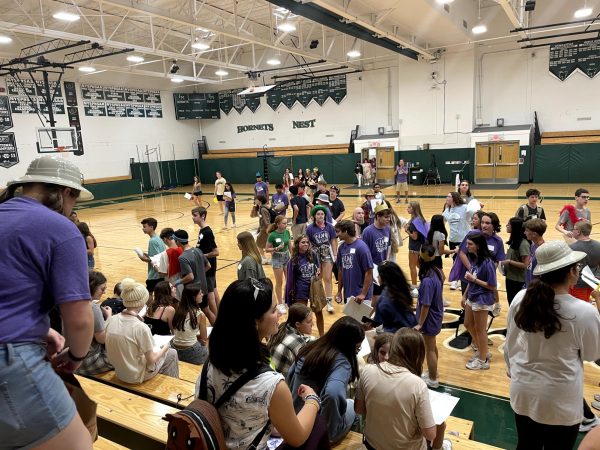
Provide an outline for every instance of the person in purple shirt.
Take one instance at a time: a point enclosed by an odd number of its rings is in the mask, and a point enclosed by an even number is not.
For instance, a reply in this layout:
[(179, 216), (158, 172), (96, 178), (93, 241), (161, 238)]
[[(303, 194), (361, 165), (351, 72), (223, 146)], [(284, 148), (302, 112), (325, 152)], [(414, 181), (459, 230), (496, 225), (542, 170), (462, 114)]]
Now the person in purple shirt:
[(396, 203), (400, 203), (400, 194), (403, 190), (405, 198), (405, 203), (408, 203), (408, 182), (407, 184), (408, 176), (408, 167), (405, 165), (404, 160), (400, 159), (397, 167), (396, 168), (395, 178), (396, 190)]
[(364, 242), (356, 237), (356, 230), (353, 222), (349, 220), (343, 220), (334, 225), (339, 238), (343, 241), (338, 251), (336, 262), (338, 270), (338, 289), (335, 300), (339, 303), (346, 302), (349, 297), (354, 297), (357, 302), (370, 301), (373, 291), (373, 263), (370, 250)]
[(274, 187), (276, 187), (276, 193), (272, 197), (272, 207), (278, 214), (282, 215), (286, 215), (289, 204), (289, 200), (288, 195), (284, 193), (282, 184), (278, 184)]
[(477, 351), (465, 366), (471, 370), (489, 370), (491, 357), (488, 351), (487, 324), (488, 312), (493, 311), (497, 296), (497, 290), (496, 267), (484, 233), (475, 233), (467, 236), (467, 248), (470, 267), (464, 278), (469, 282), (467, 288), (462, 297), (461, 305), (465, 310), (465, 320), (464, 324), (472, 337)]
[(268, 199), (269, 195), (268, 184), (263, 181), (262, 180), (262, 176), (260, 172), (256, 172), (256, 182), (254, 186), (254, 189), (255, 197), (263, 197), (263, 196)]
[[(74, 403), (63, 382), (54, 370), (67, 374), (73, 373), (85, 358), (89, 350), (94, 330), (85, 241), (79, 231), (68, 218), (77, 200), (91, 200), (94, 196), (81, 185), (82, 175), (79, 169), (67, 159), (55, 155), (37, 158), (30, 163), (26, 175), (9, 182), (0, 195), (0, 236), (4, 245), (0, 246), (0, 269), (3, 275), (0, 280), (0, 383), (3, 394), (0, 404), (0, 434), (3, 448), (29, 448), (41, 446), (67, 450), (92, 449), (91, 437), (78, 414)], [(50, 327), (49, 311), (59, 309), (64, 337)], [(22, 188), (22, 195), (15, 197), (15, 191)]]
[(305, 233), (309, 237), (311, 244), (318, 255), (323, 276), (324, 288), (327, 300), (327, 311), (332, 314), (334, 310), (332, 302), (332, 293), (333, 289), (332, 282), (332, 274), (333, 264), (338, 250), (337, 245), (336, 232), (334, 228), (331, 224), (326, 222), (326, 215), (327, 209), (323, 206), (318, 205), (313, 208), (311, 212), (313, 219), (313, 223), (308, 226)]
[[(373, 264), (377, 265), (389, 259), (391, 247), (391, 238), (389, 225), (391, 213), (386, 203), (378, 205), (375, 209), (375, 220), (373, 224), (366, 227), (362, 234), (362, 239), (369, 249), (371, 253)], [(378, 296), (382, 293), (382, 288), (379, 284), (375, 284), (373, 294), (373, 303), (376, 303)]]
[(529, 220), (524, 224), (526, 237), (532, 244), (530, 250), (530, 259), (528, 267), (526, 271), (524, 288), (527, 288), (533, 279), (533, 271), (537, 265), (537, 260), (535, 255), (536, 251), (544, 242), (543, 236), (547, 228), (547, 224), (545, 220), (538, 218)]
[(444, 312), (442, 295), (443, 279), (444, 276), (442, 270), (437, 266), (436, 261), (435, 248), (431, 245), (427, 244), (422, 246), (419, 257), (420, 264), (419, 271), (419, 276), (420, 282), (417, 308), (416, 315), (418, 323), (414, 328), (422, 333), (425, 343), (427, 366), (428, 370), (427, 374), (422, 377), (426, 383), (431, 388), (435, 388), (439, 387), (437, 366), (438, 366), (438, 351), (436, 341), (436, 337), (441, 331)]

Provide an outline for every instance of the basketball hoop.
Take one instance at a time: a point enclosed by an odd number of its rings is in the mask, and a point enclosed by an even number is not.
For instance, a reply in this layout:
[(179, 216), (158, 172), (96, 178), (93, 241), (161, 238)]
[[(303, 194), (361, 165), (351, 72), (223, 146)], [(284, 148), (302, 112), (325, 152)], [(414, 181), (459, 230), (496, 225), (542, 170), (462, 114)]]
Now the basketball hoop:
[(65, 152), (65, 147), (63, 146), (59, 146), (55, 148), (56, 152)]

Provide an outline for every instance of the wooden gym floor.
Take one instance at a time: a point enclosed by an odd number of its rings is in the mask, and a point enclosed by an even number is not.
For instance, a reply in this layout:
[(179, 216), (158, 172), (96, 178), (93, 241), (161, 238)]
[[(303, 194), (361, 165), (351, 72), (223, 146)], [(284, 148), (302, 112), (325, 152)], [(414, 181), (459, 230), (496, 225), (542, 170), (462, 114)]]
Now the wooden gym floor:
[[(95, 255), (96, 266), (108, 279), (107, 297), (112, 295), (112, 286), (126, 276), (142, 282), (146, 279), (146, 264), (139, 260), (133, 250), (136, 246), (146, 250), (148, 238), (142, 233), (140, 221), (147, 216), (158, 219), (158, 233), (163, 228), (184, 229), (189, 233), (191, 246), (196, 244), (198, 229), (191, 220), (192, 203), (183, 197), (184, 192), (190, 192), (191, 187), (111, 200), (93, 201), (79, 205), (77, 209), (80, 220), (88, 223), (98, 243)], [(464, 366), (471, 353), (470, 348), (460, 351), (452, 348), (446, 344), (454, 335), (455, 329), (442, 330), (438, 338), (439, 356), (439, 379), (445, 390), (461, 397), (459, 408), (465, 418), (475, 421), (475, 429), (483, 431), (476, 440), (506, 448), (514, 446), (514, 425), (507, 400), (509, 393), (509, 380), (506, 376), (502, 350), (504, 339), (502, 335), (490, 335), (494, 345), (489, 349), (493, 355), (490, 371), (469, 371)], [(235, 238), (238, 232), (256, 229), (258, 219), (250, 218), (252, 185), (237, 185), (236, 189), (238, 197), (237, 226), (233, 228), (229, 217), (229, 229), (223, 229), (223, 217), (209, 194), (203, 197), (203, 204), (209, 208), (207, 221), (215, 234), (220, 253), (218, 260), (217, 282), (221, 295), (229, 283), (236, 279), (236, 266), (240, 255)], [(534, 185), (522, 185), (516, 190), (481, 190), (474, 186), (472, 190), (477, 199), (484, 204), (484, 210), (497, 212), (502, 225), (501, 237), (506, 241), (505, 224), (524, 201), (525, 191)], [(560, 234), (554, 228), (560, 210), (564, 204), (573, 202), (573, 194), (580, 185), (544, 184), (534, 186), (542, 192), (544, 209), (548, 220), (548, 230), (545, 235), (545, 240), (560, 239)], [(454, 188), (449, 185), (426, 186), (410, 186), (411, 199), (418, 200), (427, 219), (441, 212), (448, 192)], [(585, 397), (591, 403), (594, 393), (600, 393), (600, 368), (594, 364), (585, 364)], [(354, 208), (362, 203), (363, 190), (350, 186), (341, 186), (341, 197), (349, 217)], [(492, 329), (505, 328), (507, 306), (503, 277), (498, 274), (500, 295), (503, 311), (493, 322)], [(593, 225), (600, 224), (600, 209), (594, 195), (600, 193), (600, 185), (585, 185), (592, 197), (588, 205), (592, 212)], [(452, 291), (446, 284), (443, 297), (450, 302), (452, 308), (460, 308), (460, 291)], [(394, 206), (398, 215), (407, 217), (405, 203), (395, 205), (393, 187), (382, 190)], [(407, 245), (403, 245), (397, 255), (397, 261), (408, 277)], [(340, 305), (336, 305), (334, 314), (325, 314), (326, 329), (342, 314)], [(444, 259), (444, 270), (447, 276), (451, 266), (451, 259)], [(592, 230), (592, 237), (600, 239), (600, 226)], [(272, 267), (264, 266), (267, 276), (272, 277)], [(452, 321), (453, 315), (447, 314), (446, 320)], [(498, 414), (505, 418), (499, 421)]]

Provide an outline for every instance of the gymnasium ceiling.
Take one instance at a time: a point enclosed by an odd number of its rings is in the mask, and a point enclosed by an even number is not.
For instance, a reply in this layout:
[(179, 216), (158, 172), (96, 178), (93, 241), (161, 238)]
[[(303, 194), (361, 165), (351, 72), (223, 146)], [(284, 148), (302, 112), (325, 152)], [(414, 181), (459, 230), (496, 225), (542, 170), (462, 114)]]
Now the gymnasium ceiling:
[[(133, 48), (132, 52), (104, 58), (78, 65), (92, 65), (97, 72), (85, 74), (76, 70), (68, 70), (64, 78), (90, 84), (117, 84), (173, 90), (196, 88), (200, 91), (212, 91), (248, 85), (247, 71), (277, 70), (260, 75), (256, 84), (271, 83), (270, 76), (296, 72), (300, 70), (285, 68), (309, 62), (311, 72), (339, 68), (339, 71), (365, 70), (396, 65), (412, 58), (432, 60), (444, 53), (480, 45), (499, 45), (516, 48), (526, 46), (517, 39), (600, 29), (600, 25), (587, 23), (556, 26), (548, 29), (517, 33), (510, 31), (517, 27), (539, 26), (572, 21), (574, 11), (586, 5), (594, 10), (589, 19), (600, 17), (600, 0), (537, 0), (534, 12), (524, 12), (525, 0), (455, 0), (446, 6), (437, 0), (302, 0), (191, 0), (0, 0), (0, 35), (13, 38), (10, 44), (0, 44), (0, 57), (4, 62), (19, 55), (22, 48), (54, 39), (63, 39), (69, 42), (85, 40), (100, 44), (108, 51)], [(591, 38), (598, 34), (586, 34), (531, 42), (541, 44), (568, 39)], [(67, 12), (79, 16), (78, 20), (70, 22), (53, 18), (56, 12)], [(77, 49), (45, 55), (49, 61), (62, 62), (64, 54)], [(486, 33), (474, 35), (471, 28), (484, 23), (488, 29)], [(292, 23), (296, 30), (282, 32), (278, 27), (283, 23)], [(144, 62), (128, 62), (126, 56), (143, 56)], [(175, 59), (180, 70), (174, 75), (169, 73)], [(354, 49), (360, 52), (360, 57), (348, 57), (347, 52)], [(274, 67), (266, 63), (275, 58), (282, 63)], [(208, 49), (192, 48), (192, 44), (204, 44)], [(173, 83), (170, 78), (183, 78), (183, 83)], [(224, 70), (228, 75), (215, 75), (218, 69)], [(310, 49), (311, 41), (318, 41), (316, 48)]]

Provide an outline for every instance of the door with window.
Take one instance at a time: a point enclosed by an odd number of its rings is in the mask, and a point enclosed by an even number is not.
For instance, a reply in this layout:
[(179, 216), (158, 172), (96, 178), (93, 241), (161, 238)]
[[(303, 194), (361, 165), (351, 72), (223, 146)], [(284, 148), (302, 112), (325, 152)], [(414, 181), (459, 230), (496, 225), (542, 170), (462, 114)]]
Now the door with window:
[(380, 183), (392, 184), (394, 181), (394, 174), (395, 170), (394, 163), (394, 147), (383, 147), (377, 149), (377, 181)]
[(519, 141), (501, 141), (499, 142), (476, 143), (475, 162), (475, 183), (518, 184), (519, 166)]

